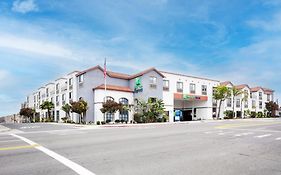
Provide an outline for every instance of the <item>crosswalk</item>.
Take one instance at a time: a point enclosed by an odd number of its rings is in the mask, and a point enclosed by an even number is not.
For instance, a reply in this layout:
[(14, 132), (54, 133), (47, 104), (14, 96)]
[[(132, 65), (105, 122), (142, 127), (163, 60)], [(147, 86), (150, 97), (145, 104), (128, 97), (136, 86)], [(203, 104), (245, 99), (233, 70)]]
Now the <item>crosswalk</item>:
[(269, 133), (253, 132), (255, 131), (251, 132), (233, 131), (215, 130), (217, 131), (205, 131), (204, 134), (209, 135), (225, 136), (233, 138), (239, 138), (250, 137), (255, 139), (259, 139), (268, 138), (272, 139), (276, 141), (281, 141), (281, 132), (279, 133)]

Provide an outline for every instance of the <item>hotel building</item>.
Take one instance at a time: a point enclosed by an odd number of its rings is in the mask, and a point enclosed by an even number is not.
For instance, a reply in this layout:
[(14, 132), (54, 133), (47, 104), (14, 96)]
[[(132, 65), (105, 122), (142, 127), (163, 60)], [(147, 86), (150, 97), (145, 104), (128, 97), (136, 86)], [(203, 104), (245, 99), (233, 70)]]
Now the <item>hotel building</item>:
[[(64, 104), (81, 99), (85, 100), (88, 104), (88, 109), (85, 116), (86, 122), (93, 122), (110, 120), (114, 121), (118, 119), (128, 121), (133, 120), (133, 110), (112, 114), (109, 113), (103, 114), (100, 110), (105, 99), (110, 99), (123, 104), (135, 105), (136, 99), (144, 100), (153, 99), (162, 99), (165, 105), (165, 111), (169, 118), (169, 122), (179, 121), (202, 120), (213, 119), (214, 114), (218, 107), (213, 98), (213, 92), (214, 88), (220, 85), (231, 87), (236, 86), (229, 82), (222, 82), (215, 80), (162, 71), (152, 68), (143, 71), (136, 74), (131, 75), (109, 71), (106, 72), (107, 79), (106, 92), (104, 85), (104, 69), (98, 65), (89, 69), (82, 71), (75, 71), (43, 86), (34, 92), (28, 95), (24, 106), (34, 108), (40, 117), (43, 118), (47, 116), (47, 111), (40, 110), (40, 105), (45, 101), (52, 101), (56, 107), (52, 111), (55, 121), (61, 121), (61, 118), (65, 117), (65, 112), (61, 109)], [(266, 88), (259, 87), (251, 88), (247, 85), (238, 85), (236, 88), (248, 93), (247, 99), (244, 98), (245, 94), (235, 97), (235, 104), (232, 104), (232, 98), (225, 100), (222, 106), (220, 116), (224, 117), (224, 111), (233, 109), (233, 105), (235, 105), (235, 111), (238, 112), (248, 109), (252, 112), (263, 112), (265, 109), (265, 103), (274, 100), (274, 91)], [(78, 122), (78, 115), (72, 112), (71, 120)], [(240, 113), (243, 117), (244, 112)]]

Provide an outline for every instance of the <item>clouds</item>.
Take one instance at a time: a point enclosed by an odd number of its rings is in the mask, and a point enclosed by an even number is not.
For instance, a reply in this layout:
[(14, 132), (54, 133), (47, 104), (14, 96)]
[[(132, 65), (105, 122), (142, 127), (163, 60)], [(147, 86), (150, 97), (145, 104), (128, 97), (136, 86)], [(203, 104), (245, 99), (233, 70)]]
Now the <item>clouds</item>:
[(21, 13), (25, 14), (26, 13), (38, 11), (38, 7), (35, 2), (35, 0), (17, 0), (13, 2), (12, 10), (15, 12)]

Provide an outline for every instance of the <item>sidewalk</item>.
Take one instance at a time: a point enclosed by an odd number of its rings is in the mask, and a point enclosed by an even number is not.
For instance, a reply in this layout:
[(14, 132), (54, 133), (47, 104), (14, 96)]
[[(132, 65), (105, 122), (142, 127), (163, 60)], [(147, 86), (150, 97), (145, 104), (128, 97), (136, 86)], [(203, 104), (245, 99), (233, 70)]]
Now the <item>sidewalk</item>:
[(3, 132), (11, 131), (11, 129), (4, 126), (0, 124), (0, 133)]

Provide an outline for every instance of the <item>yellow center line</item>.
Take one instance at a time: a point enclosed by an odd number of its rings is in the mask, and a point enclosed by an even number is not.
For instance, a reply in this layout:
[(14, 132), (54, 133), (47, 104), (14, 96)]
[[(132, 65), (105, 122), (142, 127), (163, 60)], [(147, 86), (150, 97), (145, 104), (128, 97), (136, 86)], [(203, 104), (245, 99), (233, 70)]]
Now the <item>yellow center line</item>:
[(31, 145), (19, 146), (12, 147), (8, 147), (0, 148), (0, 151), (12, 150), (23, 149), (32, 148), (40, 146), (41, 145), (35, 144)]
[(247, 123), (231, 124), (227, 124), (215, 127), (215, 128), (220, 129), (234, 128), (239, 127), (244, 127), (257, 126), (272, 125), (276, 124), (280, 124), (281, 122), (269, 122), (267, 123)]

